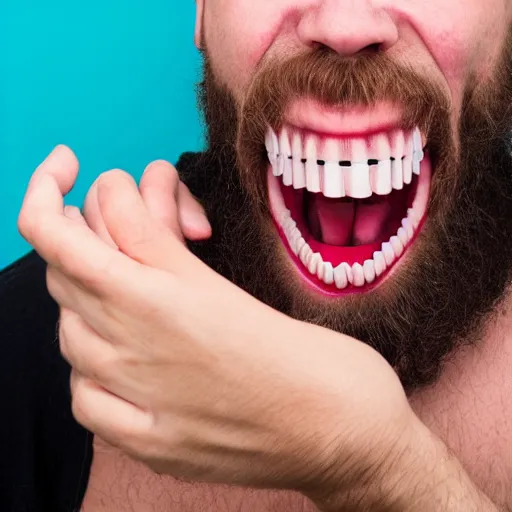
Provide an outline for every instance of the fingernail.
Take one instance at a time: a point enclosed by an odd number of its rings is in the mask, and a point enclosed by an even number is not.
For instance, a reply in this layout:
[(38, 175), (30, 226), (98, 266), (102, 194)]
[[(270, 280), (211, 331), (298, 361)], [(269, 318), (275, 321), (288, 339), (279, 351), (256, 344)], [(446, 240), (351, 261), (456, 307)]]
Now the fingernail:
[(79, 208), (75, 206), (65, 206), (64, 211), (64, 215), (69, 218), (73, 220), (82, 220), (83, 217)]
[(55, 146), (53, 149), (43, 161), (42, 163), (46, 163), (50, 161), (54, 156), (60, 152), (60, 151), (64, 146), (60, 144), (60, 145)]

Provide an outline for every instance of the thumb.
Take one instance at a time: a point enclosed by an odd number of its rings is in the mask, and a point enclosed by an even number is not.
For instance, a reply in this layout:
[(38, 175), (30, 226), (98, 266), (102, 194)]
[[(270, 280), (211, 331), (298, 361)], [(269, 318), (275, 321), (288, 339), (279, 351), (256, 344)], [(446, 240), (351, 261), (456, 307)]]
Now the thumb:
[(136, 183), (130, 175), (121, 171), (111, 171), (100, 176), (97, 182), (97, 197), (100, 212), (107, 230), (113, 242), (118, 246), (119, 250), (131, 258), (145, 265), (167, 271), (176, 271), (180, 261), (184, 260), (187, 250), (182, 241), (173, 231), (165, 228), (151, 217), (144, 203)]

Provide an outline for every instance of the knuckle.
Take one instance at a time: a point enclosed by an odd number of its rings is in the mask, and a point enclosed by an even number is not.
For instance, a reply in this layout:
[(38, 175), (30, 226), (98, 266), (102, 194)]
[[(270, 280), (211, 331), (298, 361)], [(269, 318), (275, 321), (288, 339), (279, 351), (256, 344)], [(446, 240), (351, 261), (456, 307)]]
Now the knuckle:
[(58, 332), (60, 352), (67, 361), (72, 365), (73, 359), (73, 352), (72, 348), (73, 342), (74, 330), (70, 324), (70, 317), (66, 315), (61, 315), (59, 321), (59, 325)]
[(29, 213), (28, 208), (24, 206), (21, 210), (17, 220), (17, 224), (18, 230), (23, 237), (27, 239), (31, 239), (33, 231), (33, 217)]
[(58, 285), (57, 272), (52, 266), (47, 266), (46, 275), (46, 286), (48, 291), (50, 295), (55, 301), (59, 302), (59, 297), (60, 299), (61, 293), (60, 286)]
[(81, 380), (79, 380), (75, 385), (72, 392), (72, 398), (71, 405), (72, 413), (77, 422), (84, 426), (87, 426), (90, 417), (90, 413), (88, 403), (86, 397), (86, 389)]

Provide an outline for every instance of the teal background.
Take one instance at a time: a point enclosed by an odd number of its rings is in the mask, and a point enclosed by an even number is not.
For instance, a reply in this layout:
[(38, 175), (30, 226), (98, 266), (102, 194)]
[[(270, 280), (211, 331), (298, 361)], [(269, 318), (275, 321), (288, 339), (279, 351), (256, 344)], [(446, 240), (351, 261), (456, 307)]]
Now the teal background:
[(26, 186), (33, 170), (57, 143), (68, 144), (76, 153), (82, 166), (76, 188), (68, 197), (67, 203), (80, 205), (87, 190), (98, 174), (113, 167), (125, 169), (138, 179), (145, 166), (152, 160), (163, 158), (174, 162), (182, 151), (201, 149), (203, 143), (201, 126), (196, 109), (195, 85), (199, 79), (200, 57), (193, 45), (194, 3), (190, 0), (179, 2), (175, 0), (91, 0), (84, 2), (65, 0), (0, 0), (0, 170), (1, 174), (0, 201), (0, 269), (30, 249), (17, 231), (16, 222)]

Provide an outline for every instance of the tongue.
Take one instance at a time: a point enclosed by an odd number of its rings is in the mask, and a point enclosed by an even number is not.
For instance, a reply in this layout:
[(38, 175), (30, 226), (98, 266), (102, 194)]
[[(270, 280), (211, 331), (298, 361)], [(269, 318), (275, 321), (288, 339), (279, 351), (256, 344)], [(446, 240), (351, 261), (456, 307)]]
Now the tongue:
[(322, 241), (327, 244), (331, 245), (344, 246), (352, 245), (352, 236), (355, 212), (355, 204), (352, 200), (332, 199), (327, 198), (320, 194), (311, 194), (309, 208), (309, 220), (311, 226), (319, 226)]
[(353, 245), (359, 245), (370, 244), (381, 240), (389, 235), (388, 230), (388, 225), (392, 210), (390, 202), (385, 199), (382, 199), (370, 204), (364, 201), (359, 203), (356, 208), (356, 213), (353, 228)]
[(382, 238), (391, 213), (391, 205), (385, 198), (374, 200), (331, 199), (325, 197), (321, 194), (310, 194), (309, 208), (308, 212), (309, 222), (312, 232), (316, 238), (326, 244), (340, 246), (354, 246), (374, 243)]

